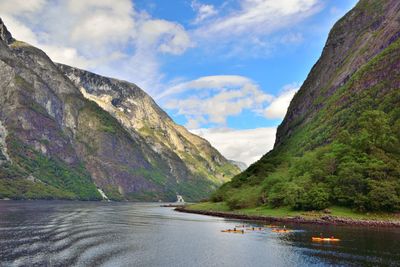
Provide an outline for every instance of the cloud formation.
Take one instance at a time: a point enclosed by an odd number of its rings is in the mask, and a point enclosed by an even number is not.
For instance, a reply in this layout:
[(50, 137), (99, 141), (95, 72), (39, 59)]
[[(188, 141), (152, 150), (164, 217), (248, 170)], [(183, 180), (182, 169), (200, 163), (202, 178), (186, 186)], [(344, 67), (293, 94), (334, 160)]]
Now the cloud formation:
[(225, 129), (221, 128), (211, 129), (197, 129), (190, 131), (206, 139), (226, 157), (226, 158), (246, 163), (248, 166), (250, 165), (259, 159), (266, 153), (273, 148), (275, 140), (276, 128), (274, 127), (269, 127), (267, 128), (259, 128), (244, 130)]
[(136, 11), (131, 0), (121, 0), (117, 1), (109, 0), (75, 0), (65, 1), (33, 0), (27, 1), (17, 0), (15, 1), (0, 1), (0, 15), (16, 39), (25, 41), (44, 50), (54, 61), (71, 65), (82, 68), (87, 68), (103, 74), (133, 81), (146, 89), (152, 94), (160, 89), (163, 76), (160, 70), (160, 64), (158, 54), (180, 55), (193, 45), (190, 37), (182, 25), (170, 21), (153, 18), (148, 13)]
[(320, 10), (320, 0), (257, 0), (227, 1), (219, 6), (203, 3), (199, 0), (193, 0), (190, 5), (195, 15), (188, 29), (177, 22), (156, 18), (142, 10), (137, 10), (132, 0), (72, 0), (68, 1), (56, 0), (18, 0), (12, 1), (0, 0), (0, 14), (14, 36), (44, 50), (55, 61), (94, 71), (106, 75), (135, 82), (154, 97), (166, 89), (168, 82), (162, 70), (161, 56), (167, 54), (176, 56), (181, 55), (191, 48), (195, 47), (203, 52), (209, 50), (225, 57), (241, 55), (245, 57), (270, 53), (277, 45), (297, 43), (303, 41), (301, 33), (290, 31), (273, 35), (280, 30), (292, 26)]
[(193, 0), (191, 4), (192, 9), (196, 12), (196, 17), (193, 22), (195, 24), (197, 24), (204, 21), (205, 20), (218, 14), (218, 13), (214, 6), (210, 4), (203, 4), (195, 0)]
[(266, 118), (271, 119), (283, 119), (286, 114), (288, 108), (290, 103), (293, 98), (293, 97), (300, 87), (294, 84), (295, 85), (290, 85), (286, 86), (283, 90), (278, 96), (273, 98), (273, 99), (269, 105), (263, 112), (263, 114)]
[(221, 76), (207, 76), (194, 80), (178, 84), (167, 90), (162, 96), (179, 95), (177, 98), (170, 98), (164, 106), (168, 109), (177, 111), (177, 114), (185, 116), (188, 121), (186, 127), (193, 129), (201, 126), (205, 124), (211, 124), (219, 126), (226, 126), (226, 121), (229, 116), (233, 116), (241, 114), (245, 110), (255, 111), (264, 107), (264, 104), (272, 100), (272, 96), (265, 93), (256, 84), (246, 77), (231, 75), (223, 75)]
[(218, 76), (206, 76), (193, 80), (184, 82), (174, 85), (158, 96), (158, 100), (163, 101), (163, 97), (168, 99), (163, 106), (179, 115), (183, 115), (187, 119), (186, 127), (190, 129), (194, 129), (206, 126), (210, 124), (215, 127), (226, 127), (227, 117), (239, 115), (246, 110), (251, 112), (255, 116), (262, 116), (268, 119), (283, 119), (291, 100), (299, 87), (297, 83), (286, 85), (277, 96), (265, 93), (257, 84), (247, 77), (236, 75), (222, 75)]
[(278, 1), (274, 0), (244, 0), (240, 2), (240, 8), (236, 10), (232, 11), (225, 15), (218, 17), (204, 25), (204, 27), (198, 29), (198, 34), (205, 36), (211, 35), (220, 37), (233, 36), (233, 35), (266, 34), (273, 32), (293, 24), (315, 13), (320, 8), (318, 0), (282, 0)]

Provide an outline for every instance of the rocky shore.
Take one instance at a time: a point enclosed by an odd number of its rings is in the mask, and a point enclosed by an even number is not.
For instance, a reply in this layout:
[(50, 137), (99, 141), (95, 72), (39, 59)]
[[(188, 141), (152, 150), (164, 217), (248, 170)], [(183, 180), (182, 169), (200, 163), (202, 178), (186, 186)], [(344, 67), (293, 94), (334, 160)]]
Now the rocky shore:
[(231, 213), (227, 212), (223, 212), (200, 210), (191, 210), (186, 207), (176, 207), (175, 211), (181, 212), (198, 214), (219, 217), (232, 219), (245, 220), (256, 221), (268, 223), (295, 223), (308, 224), (331, 225), (345, 225), (352, 226), (375, 227), (391, 227), (400, 228), (400, 221), (390, 221), (368, 220), (362, 220), (346, 218), (342, 218), (334, 216), (329, 215), (323, 216), (319, 218), (313, 219), (305, 218), (300, 216), (290, 217), (280, 217), (264, 216), (250, 215)]

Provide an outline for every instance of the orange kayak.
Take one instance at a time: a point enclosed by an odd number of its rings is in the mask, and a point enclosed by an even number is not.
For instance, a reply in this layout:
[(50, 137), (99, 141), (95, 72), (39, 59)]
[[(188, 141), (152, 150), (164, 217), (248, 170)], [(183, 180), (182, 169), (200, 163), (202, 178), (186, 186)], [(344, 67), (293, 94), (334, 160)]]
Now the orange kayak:
[(287, 233), (292, 232), (292, 230), (282, 229), (272, 229), (272, 232), (281, 233)]
[(316, 237), (312, 237), (312, 241), (321, 242), (336, 242), (341, 240), (337, 238), (330, 238)]

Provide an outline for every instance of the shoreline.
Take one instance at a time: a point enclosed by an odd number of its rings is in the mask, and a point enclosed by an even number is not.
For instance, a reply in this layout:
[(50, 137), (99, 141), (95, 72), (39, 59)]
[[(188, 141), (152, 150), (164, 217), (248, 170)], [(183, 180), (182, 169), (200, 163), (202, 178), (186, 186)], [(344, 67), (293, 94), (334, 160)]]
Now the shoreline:
[(271, 222), (286, 223), (310, 224), (325, 225), (350, 226), (372, 227), (391, 228), (400, 228), (400, 221), (385, 221), (365, 220), (342, 218), (334, 216), (328, 215), (322, 217), (317, 219), (308, 219), (300, 216), (288, 217), (261, 216), (257, 215), (253, 215), (239, 214), (228, 212), (222, 212), (206, 210), (190, 210), (185, 207), (178, 207), (173, 210), (179, 212), (190, 213), (210, 216), (233, 219), (262, 222), (271, 223)]

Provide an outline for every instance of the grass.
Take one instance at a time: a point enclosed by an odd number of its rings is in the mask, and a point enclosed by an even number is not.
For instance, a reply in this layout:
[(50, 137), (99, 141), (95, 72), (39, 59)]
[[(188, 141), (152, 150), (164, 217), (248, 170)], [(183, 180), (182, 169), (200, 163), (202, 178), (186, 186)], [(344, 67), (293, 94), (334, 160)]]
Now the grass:
[[(79, 166), (70, 166), (58, 159), (46, 156), (38, 152), (18, 139), (13, 135), (7, 136), (10, 152), (13, 156), (13, 162), (19, 166), (27, 174), (31, 174), (45, 184), (59, 190), (56, 192), (64, 192), (59, 198), (65, 198), (64, 193), (65, 193), (69, 199), (72, 195), (78, 199), (85, 200), (100, 200), (102, 199), (91, 179), (90, 175), (81, 163)], [(39, 191), (38, 190), (34, 190), (35, 194)], [(24, 188), (19, 191), (23, 192)], [(20, 186), (16, 188), (21, 188)]]
[(224, 202), (219, 202), (215, 203), (209, 202), (200, 202), (202, 203), (193, 204), (189, 206), (188, 207), (189, 210), (208, 210), (212, 211), (225, 212), (229, 211), (229, 209), (228, 205)]
[(362, 213), (356, 212), (348, 208), (344, 207), (333, 206), (329, 208), (330, 212), (329, 214), (325, 213), (322, 211), (300, 211), (292, 210), (287, 207), (273, 208), (265, 206), (258, 207), (254, 208), (248, 208), (242, 209), (230, 210), (228, 206), (225, 202), (203, 202), (194, 204), (188, 206), (187, 209), (192, 210), (214, 211), (219, 212), (227, 212), (236, 214), (240, 214), (256, 216), (285, 217), (289, 217), (300, 216), (307, 219), (317, 219), (328, 215), (337, 217), (341, 218), (357, 220), (371, 220), (394, 221), (400, 221), (400, 214), (386, 213), (382, 212), (378, 212)]

